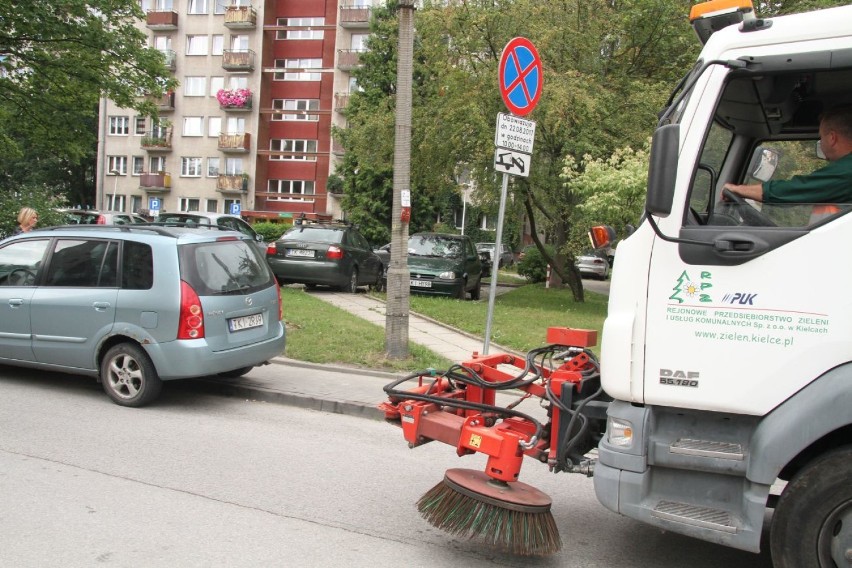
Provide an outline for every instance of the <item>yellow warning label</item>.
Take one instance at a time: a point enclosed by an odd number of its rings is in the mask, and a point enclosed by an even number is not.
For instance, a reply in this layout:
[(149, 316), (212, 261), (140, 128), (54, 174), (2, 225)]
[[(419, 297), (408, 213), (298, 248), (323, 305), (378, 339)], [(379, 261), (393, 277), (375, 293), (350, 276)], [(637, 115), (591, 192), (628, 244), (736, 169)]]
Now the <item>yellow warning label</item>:
[(482, 438), (481, 435), (473, 434), (472, 434), (469, 440), (469, 446), (476, 449), (480, 448), (482, 442)]

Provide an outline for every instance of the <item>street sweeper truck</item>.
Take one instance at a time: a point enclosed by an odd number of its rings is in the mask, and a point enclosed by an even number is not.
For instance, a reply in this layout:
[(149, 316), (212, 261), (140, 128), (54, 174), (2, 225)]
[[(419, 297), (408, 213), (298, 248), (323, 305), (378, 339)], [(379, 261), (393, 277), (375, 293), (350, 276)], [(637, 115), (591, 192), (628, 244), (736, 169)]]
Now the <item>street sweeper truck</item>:
[[(528, 457), (556, 471), (593, 474), (596, 496), (610, 510), (665, 530), (757, 553), (767, 531), (774, 566), (791, 568), (852, 566), (852, 293), (852, 263), (841, 252), (852, 239), (852, 55), (852, 5), (768, 19), (759, 19), (749, 1), (716, 0), (694, 5), (690, 17), (704, 47), (696, 64), (672, 93), (653, 136), (645, 213), (635, 233), (619, 243), (599, 357), (595, 356), (596, 332), (565, 328), (550, 328), (545, 346), (522, 357), (504, 353), (476, 355), (449, 370), (420, 373), (386, 386), (385, 417), (399, 424), (410, 448), (435, 440), (454, 446), (458, 455), (486, 454), (486, 470), (454, 469), (418, 502), (418, 510), (429, 522), (456, 535), (475, 537), (516, 554), (548, 554), (562, 546), (550, 509), (561, 503), (519, 480), (522, 462)], [(540, 398), (547, 416), (526, 412), (499, 392)], [(743, 185), (760, 188), (759, 200), (743, 199)]]

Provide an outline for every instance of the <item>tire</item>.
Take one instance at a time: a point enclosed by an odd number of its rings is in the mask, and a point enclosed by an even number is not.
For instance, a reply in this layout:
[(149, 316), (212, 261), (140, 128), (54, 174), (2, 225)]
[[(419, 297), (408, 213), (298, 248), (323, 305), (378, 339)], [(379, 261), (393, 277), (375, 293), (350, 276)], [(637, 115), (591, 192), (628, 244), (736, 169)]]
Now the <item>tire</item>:
[(797, 473), (782, 492), (772, 520), (770, 535), (770, 545), (773, 564), (776, 568), (825, 568), (848, 565), (847, 551), (852, 550), (852, 482), (852, 446), (845, 446), (819, 457)]
[(348, 293), (355, 294), (357, 293), (358, 285), (358, 271), (356, 267), (352, 272), (350, 276), (349, 281), (347, 285), (343, 287), (343, 291)]
[(121, 343), (109, 349), (101, 362), (100, 371), (100, 378), (105, 392), (113, 401), (120, 405), (130, 407), (141, 407), (155, 400), (160, 394), (162, 387), (162, 381), (149, 357), (141, 347), (131, 343)]
[(218, 376), (226, 378), (231, 378), (235, 379), (243, 376), (249, 372), (255, 367), (251, 366), (248, 366), (217, 374)]

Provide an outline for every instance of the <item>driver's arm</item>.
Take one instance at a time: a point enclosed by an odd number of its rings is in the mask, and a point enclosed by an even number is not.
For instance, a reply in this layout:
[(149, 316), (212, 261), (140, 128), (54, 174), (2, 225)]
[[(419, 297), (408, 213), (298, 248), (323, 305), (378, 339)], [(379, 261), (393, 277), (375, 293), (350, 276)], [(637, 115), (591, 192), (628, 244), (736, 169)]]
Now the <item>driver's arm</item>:
[(744, 198), (750, 199), (763, 202), (763, 188), (762, 184), (742, 185), (737, 185), (729, 183), (724, 184), (724, 188)]

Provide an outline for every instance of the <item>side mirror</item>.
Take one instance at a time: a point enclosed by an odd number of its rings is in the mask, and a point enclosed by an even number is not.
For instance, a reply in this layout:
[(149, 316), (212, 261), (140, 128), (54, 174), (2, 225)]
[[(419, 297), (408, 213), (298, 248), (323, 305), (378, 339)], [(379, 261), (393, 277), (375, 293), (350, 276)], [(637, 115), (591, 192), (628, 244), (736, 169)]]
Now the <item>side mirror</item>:
[(819, 140), (817, 140), (816, 143), (816, 157), (822, 160), (827, 160), (827, 158), (824, 153)]
[[(756, 150), (748, 169), (752, 177), (763, 182), (769, 181), (772, 177), (777, 167), (780, 156), (777, 150), (771, 148), (759, 147)], [(819, 150), (819, 143), (817, 147)]]
[(679, 145), (679, 124), (668, 124), (656, 129), (652, 139), (648, 177), (648, 186), (645, 209), (650, 214), (666, 217), (671, 213), (674, 195), (677, 172)]

